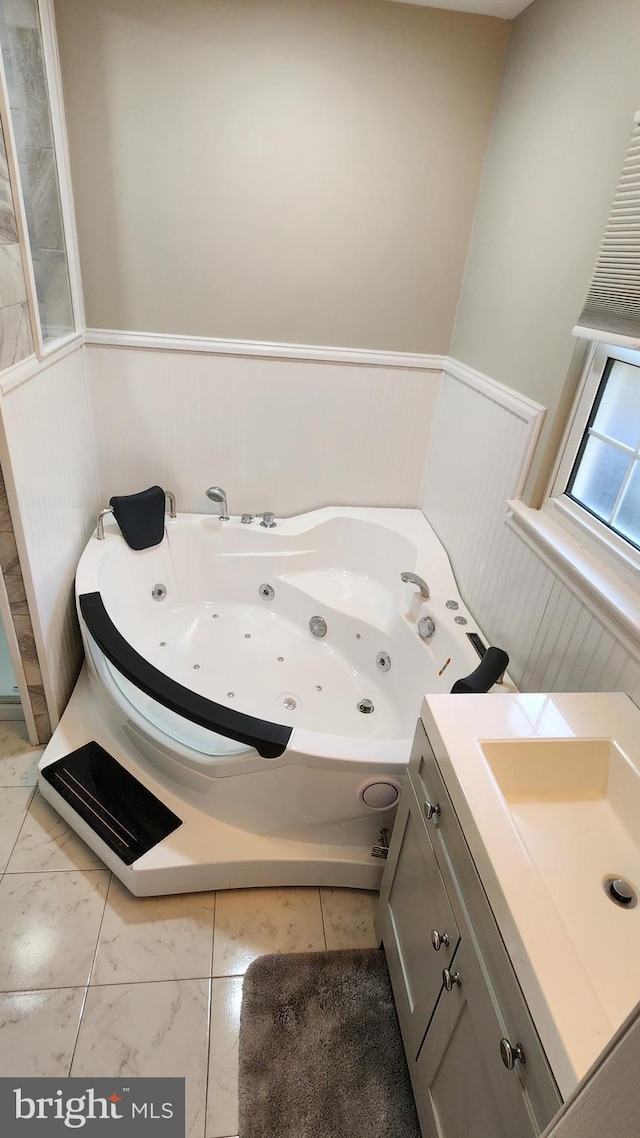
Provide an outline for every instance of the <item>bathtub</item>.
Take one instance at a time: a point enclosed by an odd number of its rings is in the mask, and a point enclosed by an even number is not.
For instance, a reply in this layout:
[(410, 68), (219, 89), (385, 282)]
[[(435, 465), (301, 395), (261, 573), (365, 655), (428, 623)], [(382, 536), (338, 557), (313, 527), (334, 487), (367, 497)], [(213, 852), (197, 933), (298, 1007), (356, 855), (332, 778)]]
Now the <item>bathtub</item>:
[[(449, 691), (455, 680), (472, 672), (480, 661), (472, 640), (483, 636), (460, 599), (445, 551), (420, 510), (327, 508), (277, 522), (274, 529), (208, 515), (183, 514), (168, 520), (160, 545), (136, 553), (127, 546), (115, 522), (105, 525), (103, 541), (93, 535), (81, 557), (76, 574), (76, 599), (87, 664), (79, 684), (41, 763), (41, 769), (89, 740), (95, 740), (180, 819), (179, 827), (131, 865), (125, 867), (42, 777), (40, 789), (135, 894), (152, 894), (253, 885), (338, 885), (376, 889), (384, 863), (370, 853), (390, 829), (423, 694)], [(418, 574), (429, 584), (430, 599), (400, 577), (407, 570)], [(418, 622), (429, 615), (436, 629), (426, 640), (419, 635)]]

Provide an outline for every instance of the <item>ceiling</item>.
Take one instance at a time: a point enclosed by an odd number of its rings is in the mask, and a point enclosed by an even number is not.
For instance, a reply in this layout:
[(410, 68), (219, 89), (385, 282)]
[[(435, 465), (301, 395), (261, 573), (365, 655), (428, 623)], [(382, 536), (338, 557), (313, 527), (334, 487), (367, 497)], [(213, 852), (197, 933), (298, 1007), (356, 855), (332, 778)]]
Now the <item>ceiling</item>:
[(423, 6), (488, 15), (508, 19), (512, 19), (529, 6), (532, 0), (393, 0), (393, 2), (411, 3)]

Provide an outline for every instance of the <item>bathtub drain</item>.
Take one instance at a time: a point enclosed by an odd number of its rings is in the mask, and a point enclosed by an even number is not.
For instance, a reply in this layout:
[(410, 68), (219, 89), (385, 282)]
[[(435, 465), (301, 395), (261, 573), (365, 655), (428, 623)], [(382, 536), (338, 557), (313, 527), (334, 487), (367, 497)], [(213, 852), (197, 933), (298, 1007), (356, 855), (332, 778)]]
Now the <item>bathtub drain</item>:
[(371, 714), (374, 710), (374, 705), (372, 701), (367, 698), (363, 698), (357, 705), (359, 711), (364, 714)]
[(638, 900), (637, 895), (632, 885), (623, 878), (610, 876), (603, 881), (603, 886), (608, 897), (621, 907), (630, 909), (636, 907)]

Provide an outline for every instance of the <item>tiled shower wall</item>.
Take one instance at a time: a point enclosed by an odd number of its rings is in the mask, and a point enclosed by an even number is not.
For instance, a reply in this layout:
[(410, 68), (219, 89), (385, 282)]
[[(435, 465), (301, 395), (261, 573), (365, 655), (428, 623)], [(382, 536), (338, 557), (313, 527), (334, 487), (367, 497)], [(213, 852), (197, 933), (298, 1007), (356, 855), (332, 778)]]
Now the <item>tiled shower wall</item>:
[(72, 330), (71, 301), (59, 191), (55, 148), (37, 0), (14, 0), (0, 4), (0, 39), (19, 169), (42, 332), (45, 342)]
[[(7, 593), (13, 626), (16, 634), (22, 667), (37, 741), (44, 744), (51, 735), (51, 726), (31, 617), (26, 598), (25, 586), (16, 544), (16, 540), (3, 477), (0, 471), (0, 562), (4, 583)], [(28, 719), (27, 709), (23, 707), (24, 715)]]
[[(32, 354), (32, 344), (21, 250), (11, 187), (3, 132), (0, 124), (0, 372)], [(23, 709), (30, 724), (30, 729), (40, 743), (46, 741), (50, 734), (50, 724), (43, 683), (30, 614), (27, 604), (24, 583), (3, 476), (0, 470), (0, 566), (9, 601), (12, 621), (18, 644), (30, 707)]]
[[(50, 715), (56, 719), (70, 693), (81, 657), (70, 586), (79, 550), (72, 511), (78, 499), (96, 489), (92, 454), (89, 476), (82, 465), (84, 439), (91, 436), (90, 427), (83, 423), (83, 440), (72, 438), (74, 426), (82, 416), (83, 357), (78, 357), (82, 379), (79, 392), (69, 393), (75, 367), (65, 358), (57, 369), (35, 359), (19, 224), (16, 219), (16, 185), (11, 185), (6, 138), (0, 123), (0, 374), (2, 378), (2, 411), (0, 493), (0, 567), (8, 599), (10, 617), (20, 656), (18, 683), (31, 741), (46, 742), (50, 735)], [(54, 141), (37, 0), (13, 0), (0, 4), (0, 42), (21, 188), (44, 342), (72, 331), (71, 300), (59, 195)], [(7, 370), (27, 359), (25, 375), (9, 377)], [(36, 528), (32, 524), (34, 489), (41, 513)], [(20, 408), (29, 407), (29, 423), (20, 420)], [(50, 532), (52, 515), (58, 527), (54, 536)], [(91, 510), (82, 518), (89, 525)]]
[(460, 591), (491, 643), (501, 646), (510, 654), (510, 672), (517, 685), (524, 691), (626, 690), (640, 705), (640, 651), (554, 567), (532, 543), (508, 526), (506, 500), (517, 496), (524, 456), (529, 444), (529, 428), (501, 396), (501, 386), (490, 382), (476, 386), (448, 372), (445, 376), (424, 483), (422, 507), (448, 551)]
[(26, 296), (26, 286), (11, 186), (9, 176), (4, 136), (0, 123), (0, 371), (28, 356), (33, 351)]
[(32, 376), (2, 396), (3, 435), (1, 456), (11, 505), (20, 504), (15, 516), (17, 544), (26, 579), (26, 593), (40, 656), (47, 698), (52, 717), (56, 722), (71, 693), (81, 664), (82, 652), (74, 604), (74, 579), (78, 558), (95, 525), (98, 506), (96, 483), (96, 459), (84, 355), (85, 349), (78, 343), (59, 358), (39, 365)]

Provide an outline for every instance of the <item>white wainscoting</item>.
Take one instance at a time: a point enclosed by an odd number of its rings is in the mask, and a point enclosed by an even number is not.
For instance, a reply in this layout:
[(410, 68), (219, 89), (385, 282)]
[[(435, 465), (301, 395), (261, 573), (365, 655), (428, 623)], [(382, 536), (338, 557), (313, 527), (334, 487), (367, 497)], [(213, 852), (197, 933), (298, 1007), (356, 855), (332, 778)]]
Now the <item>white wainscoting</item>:
[(537, 608), (540, 618), (521, 639), (528, 649), (526, 659), (522, 661), (522, 686), (529, 690), (625, 690), (639, 703), (640, 697), (640, 664), (638, 649), (615, 623), (571, 582), (525, 534), (507, 525), (501, 553), (502, 561), (498, 574), (498, 587), (509, 602), (505, 622), (511, 619), (515, 637), (521, 633), (521, 612), (528, 599), (521, 582), (536, 577), (538, 587)]
[(610, 619), (574, 587), (527, 537), (507, 526), (507, 498), (518, 497), (542, 419), (542, 409), (451, 360), (446, 370), (424, 482), (422, 507), (448, 551), (460, 590), (490, 642), (503, 647), (510, 655), (510, 672), (522, 691), (624, 690), (640, 704), (640, 661), (636, 647)]
[(96, 512), (115, 493), (128, 493), (157, 482), (176, 493), (179, 510), (210, 510), (204, 491), (212, 482), (226, 487), (232, 513), (271, 509), (282, 517), (328, 504), (422, 506), (448, 551), (463, 595), (489, 640), (510, 652), (512, 676), (523, 690), (627, 690), (640, 702), (640, 663), (636, 647), (521, 534), (506, 526), (506, 500), (519, 494), (544, 413), (540, 407), (456, 362), (435, 357), (419, 357), (366, 353), (342, 359), (338, 350), (323, 360), (316, 349), (293, 350), (283, 358), (272, 345), (261, 354), (239, 345), (234, 356), (215, 344), (125, 343), (72, 344), (57, 359), (4, 376), (2, 404), (5, 439), (2, 457), (50, 712), (55, 723), (68, 697), (82, 656), (72, 600), (76, 562), (95, 523)]
[(78, 558), (94, 526), (98, 503), (94, 440), (86, 370), (85, 349), (80, 342), (55, 360), (28, 367), (23, 382), (12, 384), (2, 397), (2, 415), (5, 435), (2, 462), (51, 720), (55, 724), (69, 697), (80, 666), (81, 649), (73, 598), (73, 582)]
[(480, 623), (487, 625), (492, 610), (487, 603), (491, 582), (490, 562), (504, 523), (506, 498), (519, 496), (526, 473), (528, 458), (539, 432), (544, 412), (541, 407), (451, 360), (446, 367), (425, 475), (422, 496), (422, 508), (448, 551), (461, 592)]
[(214, 483), (226, 489), (231, 513), (271, 510), (284, 517), (329, 504), (418, 507), (425, 453), (432, 430), (441, 380), (440, 358), (408, 356), (406, 366), (399, 366), (402, 354), (349, 353), (346, 361), (339, 358), (339, 350), (327, 349), (326, 360), (309, 355), (322, 349), (290, 348), (297, 355), (283, 358), (287, 346), (265, 345), (262, 355), (238, 343), (236, 356), (223, 354), (233, 348), (195, 340), (190, 351), (188, 339), (154, 345), (156, 339), (101, 333), (102, 342), (109, 335), (118, 345), (90, 342), (87, 347), (98, 457), (99, 487), (103, 505), (114, 494), (129, 493), (157, 483), (175, 493), (179, 510), (206, 511), (212, 508), (203, 491)]
[(417, 506), (422, 472), (441, 382), (442, 358), (409, 354), (201, 340), (91, 331), (66, 346), (42, 363), (34, 357), (4, 372), (0, 380), (2, 410), (1, 455), (50, 715), (54, 727), (72, 690), (81, 663), (81, 646), (74, 607), (73, 582), (78, 558), (94, 526), (98, 510), (113, 493), (129, 493), (157, 482), (176, 492), (179, 510), (211, 510), (203, 490), (214, 482), (226, 487), (232, 512), (271, 509), (284, 516), (326, 504)]

